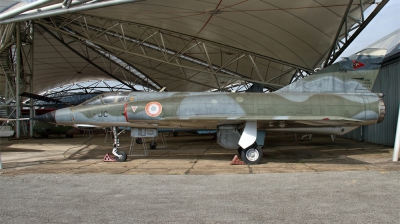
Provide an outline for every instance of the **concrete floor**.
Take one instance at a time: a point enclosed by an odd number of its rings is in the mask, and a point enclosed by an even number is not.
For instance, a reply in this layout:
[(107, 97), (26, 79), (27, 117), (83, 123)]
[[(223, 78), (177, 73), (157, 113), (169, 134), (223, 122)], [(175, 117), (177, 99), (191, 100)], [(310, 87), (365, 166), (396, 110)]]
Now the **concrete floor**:
[[(86, 137), (82, 135), (76, 135), (72, 138), (60, 138), (53, 136), (47, 139), (26, 139), (14, 140), (0, 139), (0, 146), (3, 169), (1, 171), (2, 175), (43, 174), (51, 173), (56, 174), (62, 173), (67, 174), (140, 174), (185, 175), (244, 174), (277, 173), (344, 171), (364, 171), (371, 170), (384, 172), (393, 171), (400, 171), (400, 162), (391, 162), (393, 149), (385, 146), (338, 138), (333, 143), (328, 136), (314, 136), (312, 141), (300, 141), (300, 135), (295, 139), (293, 134), (281, 134), (267, 133), (266, 142), (264, 149), (265, 156), (261, 164), (255, 165), (229, 165), (237, 151), (226, 149), (217, 144), (213, 136), (182, 133), (177, 137), (166, 135), (167, 148), (161, 148), (162, 144), (158, 139), (158, 149), (150, 150), (148, 156), (129, 156), (127, 162), (102, 162), (104, 155), (111, 151), (112, 145), (111, 138), (106, 141), (104, 133), (98, 133), (91, 137)], [(120, 136), (121, 150), (128, 152), (131, 138), (128, 133)], [(143, 153), (142, 145), (135, 145), (135, 153)]]
[[(104, 134), (99, 133), (92, 137), (77, 135), (72, 138), (27, 139), (13, 140), (1, 139), (0, 147), (3, 164), (0, 177), (0, 223), (397, 223), (400, 218), (398, 210), (399, 194), (400, 162), (391, 162), (393, 148), (338, 138), (333, 143), (328, 136), (315, 136), (312, 141), (294, 141), (294, 135), (276, 134), (268, 134), (264, 160), (259, 165), (229, 165), (237, 151), (221, 148), (212, 137), (181, 133), (179, 137), (167, 136), (168, 148), (151, 150), (148, 157), (130, 156), (126, 162), (102, 162), (103, 156), (111, 150), (111, 140), (104, 142)], [(122, 150), (129, 152), (130, 137), (127, 133), (121, 137)], [(143, 151), (140, 144), (135, 153)]]

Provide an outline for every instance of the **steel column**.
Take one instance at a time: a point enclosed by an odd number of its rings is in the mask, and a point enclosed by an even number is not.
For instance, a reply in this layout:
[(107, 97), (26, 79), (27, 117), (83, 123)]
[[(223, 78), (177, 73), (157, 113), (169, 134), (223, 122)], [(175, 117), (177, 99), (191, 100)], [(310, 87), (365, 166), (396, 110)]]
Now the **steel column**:
[[(330, 58), (333, 53), (337, 47), (337, 41), (338, 41), (344, 24), (348, 25), (347, 24), (347, 17), (348, 15), (354, 0), (350, 0), (350, 2), (349, 2), (345, 12), (343, 16), (342, 20), (336, 33), (334, 40), (327, 56), (327, 59), (325, 60), (324, 67), (327, 67)], [(344, 31), (347, 32), (347, 29)], [(347, 38), (347, 34), (345, 37)]]
[[(30, 52), (30, 61), (31, 67), (30, 65), (31, 70), (30, 73), (31, 73), (29, 85), (30, 86), (29, 91), (31, 93), (33, 93), (33, 82), (34, 64), (34, 25), (33, 21), (31, 21), (30, 28), (31, 39)], [(35, 115), (35, 113), (33, 105), (33, 99), (31, 98), (29, 102), (30, 102), (30, 118), (34, 117)], [(33, 120), (31, 119), (29, 121), (30, 125), (29, 134), (30, 132), (30, 137), (33, 137)]]
[(20, 99), (21, 99), (20, 95), (20, 91), (21, 63), (21, 50), (20, 23), (17, 23), (16, 28), (16, 86), (15, 84), (16, 92), (15, 96), (16, 102), (16, 129), (16, 138), (20, 138), (20, 118), (21, 108), (20, 103), (21, 105)]

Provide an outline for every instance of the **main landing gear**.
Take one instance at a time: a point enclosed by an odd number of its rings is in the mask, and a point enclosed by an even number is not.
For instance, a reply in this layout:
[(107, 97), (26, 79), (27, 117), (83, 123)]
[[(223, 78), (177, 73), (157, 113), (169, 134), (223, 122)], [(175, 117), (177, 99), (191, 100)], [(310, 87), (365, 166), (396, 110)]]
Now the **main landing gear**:
[(245, 149), (242, 149), (241, 146), (238, 150), (239, 155), (240, 155), (242, 160), (247, 164), (251, 164), (250, 165), (254, 164), (258, 164), (262, 161), (263, 157), (263, 153), (261, 148), (259, 147), (258, 147), (257, 143), (254, 143), (254, 144)]
[[(157, 145), (157, 144), (154, 139), (150, 144), (150, 146), (149, 144), (150, 149), (156, 149)], [(135, 144), (143, 144), (143, 141), (145, 141), (141, 138), (136, 138), (135, 142), (137, 143)]]
[(120, 146), (118, 136), (121, 132), (119, 133), (117, 133), (117, 129), (114, 125), (112, 128), (112, 133), (114, 138), (112, 154), (115, 156), (116, 156), (116, 161), (118, 162), (122, 162), (126, 161), (127, 157), (127, 154), (123, 151), (118, 151), (118, 147)]
[(157, 145), (158, 144), (154, 141), (153, 140), (150, 144), (150, 149), (156, 149)]
[(136, 140), (136, 144), (142, 144), (143, 142), (142, 138), (136, 138), (135, 142)]

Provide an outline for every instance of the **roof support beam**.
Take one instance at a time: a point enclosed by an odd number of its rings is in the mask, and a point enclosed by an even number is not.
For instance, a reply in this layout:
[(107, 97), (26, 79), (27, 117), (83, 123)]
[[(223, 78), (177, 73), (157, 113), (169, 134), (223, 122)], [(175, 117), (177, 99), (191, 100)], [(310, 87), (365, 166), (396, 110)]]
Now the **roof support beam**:
[(304, 67), (274, 58), (263, 55), (257, 54), (256, 53), (240, 49), (230, 46), (215, 42), (197, 37), (191, 36), (185, 34), (177, 33), (173, 33), (173, 32), (169, 30), (165, 30), (157, 27), (147, 26), (149, 25), (139, 23), (129, 22), (129, 24), (134, 25), (140, 26), (141, 27), (145, 27), (149, 29), (157, 29), (158, 32), (165, 33), (169, 33), (172, 35), (184, 37), (188, 39), (194, 40), (199, 42), (204, 43), (207, 45), (212, 45), (217, 47), (231, 50), (236, 52), (245, 53), (264, 60), (275, 62), (275, 63), (304, 70), (306, 70), (312, 72), (312, 70), (308, 68)]
[(219, 83), (218, 79), (215, 74), (216, 72), (215, 72), (209, 56), (206, 45), (203, 42), (202, 45), (198, 45), (200, 50), (201, 51), (202, 51), (206, 58), (207, 59), (208, 67), (212, 73), (215, 73), (210, 75), (214, 78), (216, 85), (217, 83), (218, 89), (221, 89), (220, 83)]
[(241, 59), (241, 58), (245, 56), (245, 54), (242, 54), (238, 56), (227, 63), (219, 68), (219, 69), (215, 71), (218, 72), (223, 69), (224, 69), (228, 66), (236, 62)]
[[(80, 6), (69, 8), (56, 9), (48, 11), (35, 13), (33, 14), (16, 16), (15, 18), (10, 18), (11, 17), (17, 15), (22, 12), (29, 10), (31, 8), (21, 11), (21, 9), (18, 10), (20, 11), (14, 12), (10, 12), (10, 14), (3, 15), (0, 19), (0, 24), (5, 24), (17, 22), (21, 22), (31, 20), (35, 20), (37, 19), (49, 17), (62, 15), (66, 14), (79, 12), (81, 11), (95, 9), (99, 8), (113, 6), (128, 3), (132, 3), (137, 2), (142, 0), (113, 0), (111, 1), (101, 2), (97, 2)], [(49, 2), (52, 1), (56, 1), (54, 0), (45, 0)], [(27, 4), (29, 5), (33, 4), (32, 2), (31, 4)]]
[(101, 71), (116, 80), (117, 80), (130, 88), (134, 91), (137, 91), (133, 86), (127, 83), (115, 76), (110, 73), (94, 63), (86, 57), (71, 47), (62, 40), (49, 30), (45, 27), (40, 24), (38, 24), (41, 28), (45, 30), (46, 32), (63, 45), (80, 57), (87, 62)]
[(0, 14), (0, 21), (3, 20), (10, 18), (19, 14), (27, 11), (41, 6), (56, 0), (40, 0), (17, 8), (11, 11), (10, 11)]
[[(328, 58), (326, 59), (324, 63), (324, 67), (328, 66), (329, 60), (331, 56), (334, 52), (337, 47), (338, 47), (337, 44), (338, 40), (343, 28), (343, 25), (346, 24), (347, 27), (347, 24), (347, 17), (352, 6), (354, 0), (350, 0), (347, 7), (341, 22), (335, 36), (334, 41), (330, 49), (328, 54)], [(347, 28), (346, 26), (346, 33), (345, 38), (347, 38)]]
[[(42, 26), (65, 34), (81, 40), (86, 40), (91, 42), (96, 45), (101, 46), (110, 51), (116, 51), (125, 53), (144, 58), (157, 62), (169, 65), (180, 67), (191, 70), (204, 73), (208, 73), (214, 75), (224, 78), (233, 79), (238, 79), (246, 81), (253, 83), (259, 83), (268, 86), (282, 87), (282, 85), (272, 83), (268, 83), (252, 79), (246, 77), (231, 71), (221, 70), (218, 73), (214, 71), (208, 70), (207, 69), (170, 62), (164, 59), (160, 59), (159, 57), (154, 57), (142, 54), (124, 49), (124, 48), (110, 42), (107, 45), (103, 42), (97, 40), (90, 40), (84, 37), (73, 32), (69, 32), (65, 30), (58, 29), (58, 28), (48, 24), (42, 22), (41, 20), (36, 23), (43, 25)], [(209, 65), (207, 63), (195, 58), (191, 58), (187, 56), (182, 56), (181, 58), (188, 60), (197, 64), (204, 67), (206, 64), (209, 69)], [(143, 46), (150, 47), (154, 50), (163, 50), (158, 46), (148, 46), (151, 45), (147, 43), (143, 43), (142, 42)], [(177, 53), (170, 50), (166, 50), (171, 54)], [(134, 41), (133, 37), (128, 40)], [(213, 65), (213, 67), (218, 68), (218, 66)]]
[[(133, 74), (137, 77), (135, 81), (134, 82), (139, 84), (143, 86), (145, 84), (149, 85), (149, 81), (151, 81), (151, 83), (152, 89), (157, 91), (161, 89), (161, 84), (160, 86), (157, 82), (150, 78), (144, 75), (144, 73), (123, 59), (118, 57), (121, 53), (117, 55), (113, 55), (109, 53), (108, 52), (107, 50), (99, 46), (94, 45), (93, 43), (85, 40), (84, 41), (80, 41), (78, 40), (83, 38), (75, 38), (77, 43), (78, 42), (86, 47), (87, 56), (85, 57), (88, 57), (89, 53), (87, 52), (88, 48), (97, 53), (98, 55), (99, 56), (95, 58), (101, 58), (106, 66), (107, 66), (104, 61), (104, 57), (110, 64), (112, 63), (120, 68), (122, 73), (125, 78), (125, 80), (129, 80), (128, 79), (125, 75), (124, 70), (128, 72), (129, 74)], [(114, 72), (109, 71), (110, 74), (115, 74), (118, 70), (119, 72), (118, 67)], [(50, 24), (56, 24), (56, 22), (52, 20)], [(145, 77), (139, 77), (138, 73)], [(87, 27), (87, 24), (85, 19), (85, 27)], [(119, 23), (117, 23), (115, 26), (119, 25)], [(83, 53), (84, 52), (86, 51), (82, 49)], [(110, 40), (108, 44), (111, 44)], [(132, 72), (133, 69), (136, 72)], [(83, 37), (85, 36), (81, 36), (79, 37)]]
[(265, 80), (263, 79), (261, 74), (253, 58), (251, 57), (253, 56), (247, 55), (253, 67), (256, 72), (256, 73), (262, 82), (265, 82)]
[[(388, 2), (390, 0), (382, 0), (368, 17), (365, 20), (363, 0), (360, 0), (360, 5), (352, 9), (354, 0), (350, 0), (340, 25), (338, 29), (333, 43), (328, 53), (324, 63), (324, 67), (331, 65), (350, 44), (378, 13)], [(349, 14), (356, 10), (360, 10), (361, 18), (359, 19), (354, 18)], [(352, 27), (348, 27), (348, 19), (357, 20), (356, 24)], [(350, 34), (353, 30), (355, 33)]]
[[(50, 21), (57, 21), (54, 23), (43, 21), (38, 21), (38, 23), (47, 24), (49, 29), (55, 29), (77, 39), (88, 41), (97, 46), (101, 46), (108, 52), (114, 55), (118, 55), (129, 52), (145, 59), (150, 63), (152, 68), (156, 68), (163, 65), (167, 67), (171, 65), (179, 68), (183, 66), (184, 70), (195, 68), (191, 72), (207, 73), (212, 74), (212, 69), (220, 83), (229, 83), (233, 80), (243, 80), (247, 78), (250, 83), (260, 83), (266, 86), (275, 85), (275, 88), (283, 86), (275, 83), (268, 83), (262, 82), (263, 78), (251, 78), (247, 73), (243, 74), (239, 72), (246, 72), (245, 69), (241, 69), (242, 66), (249, 66), (248, 62), (241, 63), (244, 59), (237, 60), (236, 67), (230, 64), (225, 67), (221, 66), (222, 63), (244, 54), (250, 55), (253, 59), (257, 57), (257, 62), (254, 61), (259, 71), (258, 77), (268, 77), (272, 74), (276, 74), (286, 70), (291, 67), (295, 69), (299, 67), (282, 61), (238, 49), (198, 38), (144, 25), (130, 22), (115, 20), (105, 19), (95, 16), (72, 14), (68, 18), (60, 17), (52, 17)], [(167, 48), (167, 43), (176, 43), (181, 40), (183, 43), (179, 50)], [(196, 50), (196, 47), (203, 44), (206, 46), (210, 60), (215, 60), (210, 63), (204, 50)], [(88, 19), (96, 21), (99, 26), (88, 25), (85, 23)], [(198, 79), (199, 76), (189, 75), (190, 71), (187, 71), (187, 76), (191, 79)], [(64, 28), (58, 24), (69, 24), (69, 26)], [(286, 77), (283, 85), (288, 84), (289, 80)], [(178, 58), (181, 62), (179, 65), (174, 58)], [(140, 45), (141, 52), (136, 51)], [(157, 51), (159, 55), (154, 55)], [(304, 70), (313, 71), (306, 68)]]

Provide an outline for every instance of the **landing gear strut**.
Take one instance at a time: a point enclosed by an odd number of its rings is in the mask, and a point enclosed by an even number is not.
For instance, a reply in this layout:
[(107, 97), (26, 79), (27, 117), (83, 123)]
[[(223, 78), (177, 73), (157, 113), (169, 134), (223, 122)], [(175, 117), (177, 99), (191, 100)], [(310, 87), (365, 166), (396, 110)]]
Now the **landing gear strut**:
[(118, 147), (120, 146), (118, 136), (121, 133), (117, 133), (117, 129), (114, 125), (112, 128), (112, 133), (114, 138), (112, 154), (115, 156), (116, 156), (116, 160), (119, 162), (123, 162), (126, 161), (127, 157), (126, 153), (122, 151), (118, 151)]

